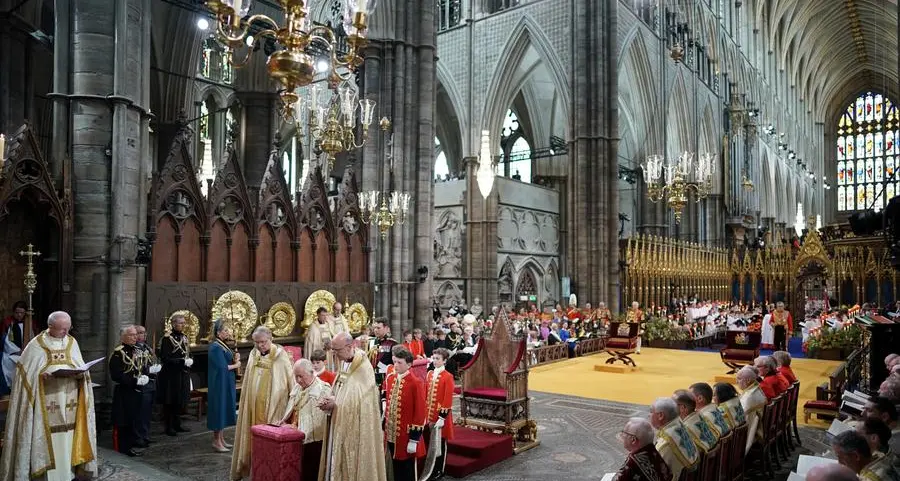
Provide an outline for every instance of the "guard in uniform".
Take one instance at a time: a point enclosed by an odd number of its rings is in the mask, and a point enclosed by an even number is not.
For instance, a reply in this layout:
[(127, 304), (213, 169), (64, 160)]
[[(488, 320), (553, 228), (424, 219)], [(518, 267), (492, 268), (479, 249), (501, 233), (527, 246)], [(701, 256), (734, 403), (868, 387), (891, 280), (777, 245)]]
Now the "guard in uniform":
[(423, 382), (409, 371), (414, 360), (410, 351), (400, 344), (392, 350), (395, 371), (385, 378), (383, 394), (385, 398), (384, 434), (387, 452), (393, 461), (394, 481), (418, 481), (417, 460), (426, 456), (425, 443), (421, 440), (426, 420), (426, 402)]
[(182, 427), (180, 417), (189, 399), (190, 391), (190, 369), (194, 361), (190, 356), (190, 348), (188, 338), (183, 332), (185, 321), (184, 316), (173, 316), (171, 320), (172, 332), (166, 335), (160, 340), (159, 353), (159, 358), (162, 368), (158, 377), (157, 394), (158, 400), (163, 406), (163, 414), (166, 435), (175, 436), (180, 432), (188, 432), (189, 429)]
[(144, 358), (144, 365), (149, 366), (148, 371), (149, 383), (143, 386), (142, 395), (142, 402), (139, 415), (137, 434), (138, 439), (136, 445), (139, 447), (148, 447), (153, 442), (150, 438), (150, 427), (153, 405), (156, 393), (156, 387), (157, 375), (162, 367), (156, 363), (156, 357), (153, 351), (153, 347), (146, 343), (146, 328), (143, 326), (135, 326), (137, 333), (137, 341), (135, 345), (141, 352)]
[(374, 347), (369, 353), (375, 371), (376, 383), (381, 387), (387, 374), (389, 366), (393, 364), (392, 355), (392, 348), (399, 344), (396, 340), (390, 337), (390, 330), (386, 325), (384, 321), (375, 321), (373, 327), (375, 336)]
[(134, 326), (129, 326), (122, 329), (121, 334), (121, 344), (113, 351), (109, 361), (109, 370), (111, 378), (115, 383), (113, 396), (112, 417), (114, 428), (114, 450), (132, 457), (142, 455), (133, 448), (144, 446), (139, 441), (138, 434), (143, 394), (143, 389), (149, 382), (149, 366), (145, 364), (145, 358), (142, 350), (136, 347), (137, 335)]

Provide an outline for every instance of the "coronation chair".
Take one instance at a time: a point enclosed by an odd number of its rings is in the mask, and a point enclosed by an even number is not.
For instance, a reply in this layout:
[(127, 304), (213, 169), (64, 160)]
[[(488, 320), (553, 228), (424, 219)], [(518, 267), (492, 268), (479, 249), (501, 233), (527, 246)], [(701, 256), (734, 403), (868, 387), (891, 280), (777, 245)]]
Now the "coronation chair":
[(637, 367), (631, 356), (636, 350), (640, 327), (640, 323), (610, 322), (608, 332), (609, 337), (606, 342), (605, 351), (611, 357), (606, 360), (606, 364), (612, 364), (619, 360), (626, 365)]
[(727, 374), (734, 374), (742, 367), (746, 365), (752, 365), (755, 358), (760, 355), (761, 333), (757, 332), (730, 330), (726, 332), (726, 347), (721, 350), (720, 354), (722, 361), (730, 370)]
[(518, 453), (538, 445), (537, 426), (530, 416), (528, 389), (527, 347), (525, 338), (513, 339), (509, 335), (508, 317), (502, 308), (493, 324), (493, 331), (490, 338), (480, 337), (475, 355), (466, 365), (461, 367), (462, 389), (460, 400), (460, 421), (462, 425), (485, 431), (512, 435), (515, 441), (515, 452)]

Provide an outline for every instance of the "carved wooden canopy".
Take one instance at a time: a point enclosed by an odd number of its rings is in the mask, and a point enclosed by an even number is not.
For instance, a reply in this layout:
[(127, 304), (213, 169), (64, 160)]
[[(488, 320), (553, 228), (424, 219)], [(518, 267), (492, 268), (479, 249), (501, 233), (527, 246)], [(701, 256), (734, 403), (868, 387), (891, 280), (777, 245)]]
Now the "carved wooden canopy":
[(30, 124), (26, 123), (10, 139), (7, 157), (2, 169), (2, 180), (0, 180), (0, 220), (9, 214), (9, 205), (15, 201), (27, 200), (38, 206), (46, 207), (47, 215), (55, 220), (61, 229), (68, 228), (71, 221), (72, 209), (70, 181), (67, 168), (63, 180), (64, 186), (60, 195), (50, 174), (48, 164), (42, 155)]

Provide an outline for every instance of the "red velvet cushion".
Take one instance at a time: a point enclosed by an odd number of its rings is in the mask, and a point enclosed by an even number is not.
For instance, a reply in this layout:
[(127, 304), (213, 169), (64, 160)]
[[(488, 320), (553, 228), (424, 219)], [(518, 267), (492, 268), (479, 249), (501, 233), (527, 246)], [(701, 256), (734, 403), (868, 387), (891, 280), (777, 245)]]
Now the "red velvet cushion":
[(464, 390), (463, 395), (467, 397), (491, 399), (491, 400), (506, 401), (506, 390), (501, 388), (474, 388), (476, 389)]
[(629, 338), (611, 338), (607, 341), (606, 346), (607, 348), (626, 349), (632, 349), (636, 347), (636, 343)]
[(302, 348), (298, 346), (283, 346), (284, 348), (292, 358), (292, 361), (299, 361), (302, 357)]
[(251, 426), (251, 434), (253, 438), (259, 437), (286, 443), (296, 441), (303, 441), (305, 437), (304, 433), (290, 426), (285, 426), (277, 427), (264, 424)]
[(753, 361), (758, 354), (755, 350), (733, 349), (724, 349), (720, 352), (726, 359), (746, 361)]
[(838, 411), (838, 405), (836, 401), (812, 400), (808, 401), (804, 404), (804, 408), (821, 409), (828, 409)]

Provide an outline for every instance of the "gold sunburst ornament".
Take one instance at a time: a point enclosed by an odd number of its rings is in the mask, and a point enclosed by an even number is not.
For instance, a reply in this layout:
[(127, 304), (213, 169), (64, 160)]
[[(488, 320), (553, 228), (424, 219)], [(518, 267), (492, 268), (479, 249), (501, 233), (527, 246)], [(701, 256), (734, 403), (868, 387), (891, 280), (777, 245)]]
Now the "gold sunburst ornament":
[(188, 310), (179, 310), (174, 312), (166, 319), (165, 328), (166, 332), (172, 332), (172, 318), (178, 316), (183, 316), (185, 319), (185, 325), (183, 329), (184, 334), (187, 336), (190, 346), (195, 346), (200, 330), (199, 320), (197, 316)]
[(258, 323), (258, 312), (255, 303), (249, 295), (241, 291), (234, 291), (225, 292), (216, 302), (212, 309), (212, 321), (219, 319), (225, 320), (225, 325), (232, 329), (236, 341), (240, 341), (248, 338)]
[(326, 290), (319, 290), (312, 293), (306, 301), (304, 309), (304, 317), (301, 325), (304, 331), (316, 320), (316, 312), (318, 308), (323, 307), (330, 312), (336, 300), (335, 295)]
[(274, 336), (279, 337), (289, 336), (293, 332), (296, 322), (296, 311), (290, 303), (284, 302), (280, 302), (273, 305), (267, 313), (265, 325), (272, 330)]
[(369, 317), (366, 308), (360, 303), (355, 303), (348, 307), (345, 313), (349, 326), (350, 331), (353, 333), (359, 333), (368, 325)]

